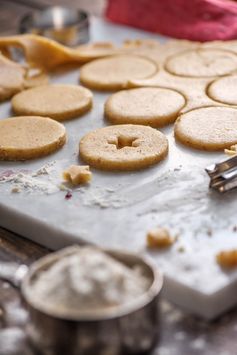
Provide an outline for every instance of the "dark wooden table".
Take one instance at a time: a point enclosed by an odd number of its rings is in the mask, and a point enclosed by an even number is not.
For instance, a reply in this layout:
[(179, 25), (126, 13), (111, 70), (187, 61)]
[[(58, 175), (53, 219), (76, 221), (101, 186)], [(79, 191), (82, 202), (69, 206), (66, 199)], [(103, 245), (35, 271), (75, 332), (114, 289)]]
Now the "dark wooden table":
[[(161, 306), (162, 328), (160, 341), (152, 355), (237, 355), (237, 309), (231, 311), (213, 322), (209, 323), (185, 313), (173, 305), (163, 300), (162, 299)], [(34, 353), (29, 344), (24, 330), (28, 319), (27, 311), (21, 303), (19, 292), (8, 283), (0, 281), (0, 355), (33, 355)], [(0, 261), (14, 261), (29, 265), (40, 257), (51, 251), (25, 239), (21, 236), (14, 234), (9, 231), (0, 228)], [(15, 33), (20, 17), (32, 8), (38, 8), (45, 4), (52, 4), (56, 2), (50, 0), (0, 0), (0, 35), (5, 34)], [(80, 8), (87, 10), (96, 15), (101, 15), (105, 4), (105, 0), (57, 0), (57, 4), (65, 4)]]

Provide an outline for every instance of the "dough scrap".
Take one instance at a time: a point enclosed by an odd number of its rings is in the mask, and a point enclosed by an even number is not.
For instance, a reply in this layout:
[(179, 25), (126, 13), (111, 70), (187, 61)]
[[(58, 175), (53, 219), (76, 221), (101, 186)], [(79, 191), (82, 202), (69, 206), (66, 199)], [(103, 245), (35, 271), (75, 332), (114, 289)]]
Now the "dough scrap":
[(27, 70), (25, 77), (24, 85), (24, 89), (32, 88), (37, 86), (44, 85), (48, 85), (49, 81), (49, 77), (45, 71), (40, 68), (32, 68), (28, 67)]
[(90, 165), (96, 168), (104, 170), (121, 170), (121, 171), (141, 169), (157, 163), (166, 157), (168, 150), (168, 141), (164, 134), (150, 127), (139, 125), (115, 125), (98, 129), (87, 134), (80, 140), (79, 150), (81, 158)]
[(141, 80), (130, 80), (128, 84), (128, 88), (141, 87), (155, 87), (171, 89), (175, 90), (182, 94), (186, 98), (186, 103), (180, 112), (185, 112), (198, 107), (205, 106), (212, 106), (216, 105), (221, 106), (206, 95), (206, 88), (210, 81), (213, 81), (213, 77), (187, 77), (174, 75), (166, 70), (165, 66), (168, 59), (175, 58), (184, 53), (198, 50), (202, 47), (202, 44), (197, 42), (192, 42), (180, 40), (170, 40), (162, 44), (159, 44), (160, 47), (147, 48), (139, 47), (135, 53), (152, 59), (153, 61), (158, 63), (159, 71), (149, 78)]
[(187, 77), (205, 77), (220, 76), (225, 75), (237, 70), (237, 56), (233, 53), (229, 52), (225, 50), (217, 49), (198, 49), (187, 51), (167, 59), (165, 67), (167, 71), (174, 75), (182, 76)]
[(10, 46), (14, 46), (22, 49), (24, 52), (26, 60), (31, 66), (42, 67), (50, 70), (58, 65), (74, 61), (80, 61), (80, 56), (77, 55), (76, 52), (71, 49), (60, 44), (53, 40), (40, 36), (32, 34), (23, 34), (25, 35), (20, 35), (4, 37), (0, 37), (0, 48), (7, 48)]
[(152, 61), (144, 57), (139, 56), (135, 55), (121, 55), (117, 56), (113, 56), (106, 58), (98, 59), (86, 64), (81, 68), (80, 75), (80, 82), (86, 86), (93, 89), (100, 90), (117, 90), (123, 88), (125, 88), (129, 80), (136, 79), (142, 79), (153, 75), (157, 70), (157, 65)]
[(64, 120), (74, 118), (87, 112), (92, 106), (92, 93), (87, 89), (77, 85), (55, 84), (53, 85), (46, 85), (40, 86), (23, 91), (14, 96), (12, 100), (12, 107), (14, 112), (19, 115), (36, 115), (50, 117), (56, 120)]
[(175, 124), (174, 130), (176, 139), (180, 142), (190, 147), (202, 150), (215, 151), (227, 148), (237, 143), (237, 109), (229, 107), (202, 107), (204, 108), (199, 108), (180, 115)]
[(175, 242), (175, 238), (171, 236), (169, 230), (166, 228), (158, 227), (153, 230), (152, 230), (147, 233), (147, 246), (150, 248), (164, 248), (169, 247)]
[(26, 61), (32, 66), (43, 68), (47, 70), (51, 70), (56, 67), (68, 63), (77, 63), (81, 64), (94, 59), (112, 55), (120, 54), (126, 52), (125, 48), (118, 48), (109, 43), (100, 43), (100, 42), (92, 44), (82, 45), (75, 48), (71, 48), (63, 45), (51, 39), (33, 34), (22, 34), (24, 35), (9, 36), (0, 38), (0, 50), (7, 53), (10, 46), (21, 48), (24, 52)]
[(85, 166), (71, 165), (70, 167), (66, 169), (63, 173), (63, 177), (65, 181), (69, 182), (75, 186), (77, 185), (89, 183), (88, 182), (91, 180), (92, 174), (90, 171), (90, 167), (89, 166)]
[(216, 256), (216, 260), (218, 264), (222, 267), (227, 268), (232, 268), (237, 267), (237, 249), (232, 249), (234, 250), (223, 251), (219, 252)]
[(237, 75), (233, 76), (227, 76), (216, 80), (209, 85), (208, 90), (208, 95), (214, 100), (225, 104), (232, 105), (237, 105)]
[(45, 156), (57, 150), (65, 144), (66, 140), (66, 131), (63, 125), (49, 118), (36, 116), (20, 116), (18, 117), (13, 117), (2, 120), (0, 120), (0, 160), (24, 160), (37, 158)]
[(230, 149), (225, 149), (224, 152), (228, 155), (232, 156), (237, 154), (237, 144), (235, 144), (231, 146)]
[(174, 122), (177, 117), (179, 112), (185, 104), (185, 100), (183, 96), (176, 91), (164, 88), (148, 87), (146, 88), (140, 88), (120, 91), (110, 96), (105, 104), (105, 117), (114, 124), (128, 124), (126, 123), (149, 125), (153, 127), (160, 127), (168, 124)]
[(125, 52), (125, 48), (117, 48), (113, 43), (109, 42), (96, 42), (94, 43), (77, 46), (76, 49), (80, 54), (82, 61), (87, 62), (92, 60), (109, 56), (121, 54)]

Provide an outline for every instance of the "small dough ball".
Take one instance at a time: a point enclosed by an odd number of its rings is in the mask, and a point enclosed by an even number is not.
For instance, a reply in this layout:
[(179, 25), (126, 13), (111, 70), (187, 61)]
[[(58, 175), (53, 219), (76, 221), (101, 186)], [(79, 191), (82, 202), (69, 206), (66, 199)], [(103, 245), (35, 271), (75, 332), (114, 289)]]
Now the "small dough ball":
[(121, 171), (141, 169), (157, 163), (166, 157), (168, 150), (168, 142), (164, 134), (150, 127), (138, 125), (116, 125), (98, 129), (87, 134), (80, 140), (80, 155), (82, 159), (90, 165), (96, 168), (106, 170), (121, 170)]
[(121, 91), (114, 94), (109, 97), (105, 104), (105, 117), (111, 122), (115, 124), (122, 124), (127, 123), (149, 125), (153, 127), (160, 127), (170, 123), (174, 122), (177, 117), (179, 112), (185, 104), (185, 99), (181, 94), (173, 90), (162, 88), (148, 87), (146, 88), (139, 88)]
[(98, 90), (117, 90), (126, 87), (128, 81), (135, 79), (144, 79), (155, 74), (157, 70), (157, 67), (155, 63), (148, 59), (140, 56), (132, 55), (121, 55), (117, 56), (112, 56), (107, 58), (99, 59), (93, 61), (85, 65), (81, 68), (80, 75), (80, 80), (82, 84), (90, 88)]
[(194, 50), (189, 50), (171, 57), (167, 59), (165, 66), (166, 70), (172, 74), (180, 76), (189, 77), (205, 77), (220, 76), (228, 74), (232, 72), (237, 69), (237, 56), (233, 53), (224, 50), (216, 49), (198, 49)]
[(63, 125), (49, 118), (36, 116), (20, 116), (6, 119), (0, 121), (0, 160), (24, 160), (42, 157), (51, 153), (57, 150), (65, 144), (66, 140), (66, 131)]
[(92, 94), (88, 89), (75, 85), (56, 84), (52, 85), (43, 85), (26, 90), (14, 96), (12, 102), (13, 111), (19, 115), (36, 115), (50, 117), (59, 121), (77, 117), (88, 111), (92, 106)]
[(232, 105), (237, 105), (237, 76), (226, 76), (228, 77), (221, 78), (212, 82), (208, 89), (208, 93), (209, 97), (216, 101), (223, 102), (221, 103)]
[(63, 177), (65, 181), (69, 182), (74, 185), (86, 184), (87, 183), (91, 180), (92, 174), (90, 171), (90, 167), (89, 166), (85, 166), (71, 165), (70, 167), (66, 169), (63, 173)]
[(233, 250), (226, 251), (222, 251), (217, 254), (216, 257), (217, 262), (221, 267), (228, 268), (232, 268), (237, 267), (237, 249), (233, 249)]
[(168, 229), (160, 227), (158, 227), (153, 230), (149, 231), (147, 235), (147, 246), (150, 248), (164, 248), (169, 247), (175, 242), (175, 238), (172, 237), (169, 232)]
[(212, 151), (221, 150), (228, 148), (232, 145), (237, 143), (237, 109), (226, 107), (203, 107), (188, 112), (180, 115), (180, 116), (176, 121), (174, 130), (176, 139), (180, 142), (188, 146), (198, 149)]

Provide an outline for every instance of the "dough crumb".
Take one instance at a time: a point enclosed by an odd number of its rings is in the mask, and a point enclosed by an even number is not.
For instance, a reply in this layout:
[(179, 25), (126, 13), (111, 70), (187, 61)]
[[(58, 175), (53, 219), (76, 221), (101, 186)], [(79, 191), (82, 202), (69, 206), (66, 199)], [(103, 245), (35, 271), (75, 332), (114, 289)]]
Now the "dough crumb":
[(183, 246), (179, 246), (177, 250), (179, 253), (184, 253), (185, 251), (185, 247)]
[(217, 254), (216, 257), (217, 262), (221, 267), (230, 268), (237, 267), (237, 249), (233, 249), (233, 250), (226, 251), (222, 251)]
[(224, 153), (230, 156), (236, 155), (237, 153), (235, 150), (227, 149), (226, 150), (225, 148)]
[(11, 190), (12, 193), (17, 193), (21, 192), (21, 188), (18, 186), (13, 186)]
[(77, 185), (81, 184), (85, 184), (89, 182), (91, 180), (92, 174), (90, 171), (90, 167), (88, 166), (83, 166), (71, 165), (70, 167), (63, 172), (63, 176), (64, 180), (65, 180), (76, 186)]
[(158, 227), (148, 232), (147, 237), (147, 246), (150, 248), (164, 248), (169, 247), (175, 242), (176, 238), (172, 237), (169, 232), (168, 229), (162, 227)]
[(237, 144), (233, 145), (229, 148), (231, 149), (226, 149), (224, 150), (225, 154), (232, 156), (232, 155), (236, 155), (237, 153)]

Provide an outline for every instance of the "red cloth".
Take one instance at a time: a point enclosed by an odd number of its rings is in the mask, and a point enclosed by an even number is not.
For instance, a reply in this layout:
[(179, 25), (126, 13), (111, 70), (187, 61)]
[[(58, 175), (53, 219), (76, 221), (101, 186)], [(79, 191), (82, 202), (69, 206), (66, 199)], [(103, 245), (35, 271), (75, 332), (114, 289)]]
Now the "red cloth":
[(199, 41), (237, 39), (237, 2), (229, 0), (109, 0), (106, 12), (106, 16), (109, 20), (120, 23), (140, 28), (146, 30), (159, 33), (176, 38), (184, 38)]

